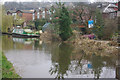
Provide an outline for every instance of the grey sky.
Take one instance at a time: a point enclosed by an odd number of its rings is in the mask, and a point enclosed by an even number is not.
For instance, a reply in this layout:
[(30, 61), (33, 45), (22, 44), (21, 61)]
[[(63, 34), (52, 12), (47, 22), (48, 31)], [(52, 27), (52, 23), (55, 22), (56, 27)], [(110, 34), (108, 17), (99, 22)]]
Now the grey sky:
[(40, 1), (49, 2), (54, 2), (58, 1), (67, 2), (92, 2), (90, 3), (97, 2), (117, 2), (119, 0), (0, 0), (0, 2), (4, 2), (2, 3), (7, 2), (14, 2), (12, 1), (19, 2), (42, 2)]

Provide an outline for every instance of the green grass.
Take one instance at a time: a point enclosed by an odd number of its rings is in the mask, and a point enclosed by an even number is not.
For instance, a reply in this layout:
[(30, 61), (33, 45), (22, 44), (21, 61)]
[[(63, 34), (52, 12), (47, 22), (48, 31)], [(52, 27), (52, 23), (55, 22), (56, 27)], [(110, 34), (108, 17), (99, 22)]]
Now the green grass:
[(12, 63), (9, 62), (3, 53), (2, 54), (2, 78), (22, 78), (17, 74), (16, 73), (13, 67)]

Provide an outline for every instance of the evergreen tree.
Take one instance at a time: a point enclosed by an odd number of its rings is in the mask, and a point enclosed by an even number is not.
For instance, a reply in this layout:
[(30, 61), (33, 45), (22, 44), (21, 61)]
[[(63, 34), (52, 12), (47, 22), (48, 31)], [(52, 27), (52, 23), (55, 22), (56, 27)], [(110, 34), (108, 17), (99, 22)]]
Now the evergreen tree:
[(95, 25), (100, 26), (104, 26), (103, 17), (102, 19), (102, 14), (99, 9), (96, 9), (95, 16), (96, 14), (96, 21)]
[(64, 41), (68, 39), (72, 34), (72, 30), (70, 26), (71, 22), (71, 21), (68, 10), (66, 10), (68, 9), (64, 7), (64, 4), (63, 6), (60, 13), (60, 17), (59, 20), (60, 18), (59, 22), (60, 28), (59, 27), (60, 33), (61, 34), (59, 34), (62, 40)]
[(97, 36), (99, 39), (102, 39), (104, 34), (104, 29), (103, 31), (104, 27), (104, 22), (102, 17), (102, 13), (97, 9), (95, 13), (96, 17), (95, 18), (95, 25), (94, 23), (95, 27), (94, 25), (93, 31)]

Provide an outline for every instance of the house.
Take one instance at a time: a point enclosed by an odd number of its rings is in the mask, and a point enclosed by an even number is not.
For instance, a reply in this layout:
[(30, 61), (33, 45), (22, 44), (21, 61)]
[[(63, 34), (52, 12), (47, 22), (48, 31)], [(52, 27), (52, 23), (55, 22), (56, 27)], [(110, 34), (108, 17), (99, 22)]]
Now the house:
[(111, 3), (109, 4), (105, 7), (102, 9), (103, 18), (107, 18), (114, 19), (117, 17), (118, 5), (117, 7), (118, 3)]
[(18, 11), (9, 10), (7, 11), (7, 15), (11, 15), (15, 17), (14, 18), (15, 20), (17, 15), (22, 18), (25, 19), (26, 22), (33, 21), (37, 19), (42, 19), (49, 18), (50, 17), (50, 13), (49, 9), (48, 9), (44, 7), (41, 8), (33, 10), (16, 10)]
[(7, 15), (11, 15), (15, 17), (14, 18), (15, 20), (17, 15), (18, 16), (24, 19), (25, 19), (26, 22), (34, 20), (33, 19), (33, 15), (34, 11), (32, 10), (19, 10), (15, 11), (9, 10), (7, 11)]
[(33, 18), (34, 16), (33, 20), (40, 19), (50, 19), (51, 14), (50, 9), (44, 8), (46, 7), (42, 7), (38, 9), (35, 9), (34, 11)]
[(26, 22), (34, 20), (33, 19), (34, 10), (17, 10), (16, 13), (18, 16), (24, 19), (25, 19)]
[(8, 10), (7, 13), (7, 15), (11, 15), (15, 17), (13, 18), (16, 19), (16, 15), (17, 15), (15, 10)]
[(34, 16), (35, 19), (45, 19), (47, 15), (46, 12), (47, 14), (47, 9), (45, 7), (41, 7), (43, 8), (36, 9), (34, 13), (35, 13)]
[[(34, 21), (38, 19), (44, 19), (51, 20), (52, 18), (51, 19), (51, 14), (50, 9), (48, 9), (44, 7), (41, 8), (33, 10), (9, 10), (7, 11), (7, 15), (12, 15), (14, 18), (15, 21), (17, 19), (17, 15), (18, 16), (24, 19), (25, 21), (22, 23), (20, 28), (26, 27), (29, 23), (30, 21)], [(13, 26), (17, 26), (15, 25), (13, 24)], [(19, 24), (18, 26), (20, 26)]]
[(7, 13), (7, 15), (11, 15), (17, 11), (12, 10), (8, 10)]
[(120, 17), (120, 0), (118, 3), (118, 9), (117, 16)]

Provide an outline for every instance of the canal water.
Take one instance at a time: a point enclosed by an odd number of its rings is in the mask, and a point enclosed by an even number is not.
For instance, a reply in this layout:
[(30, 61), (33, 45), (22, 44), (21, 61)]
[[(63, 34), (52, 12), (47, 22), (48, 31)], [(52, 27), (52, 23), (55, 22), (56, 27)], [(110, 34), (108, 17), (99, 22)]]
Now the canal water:
[(2, 36), (2, 49), (4, 53), (7, 58), (13, 65), (17, 73), (23, 78), (57, 78), (61, 77), (66, 78), (115, 78), (116, 76), (116, 64), (117, 60), (116, 56), (112, 55), (107, 55), (105, 56), (94, 54), (88, 55), (83, 51), (85, 50), (78, 49), (80, 50), (76, 52), (75, 50), (76, 50), (74, 46), (70, 44), (68, 44), (57, 42), (48, 42), (42, 41), (38, 39), (32, 38), (33, 39), (25, 38), (14, 38), (10, 36)]

